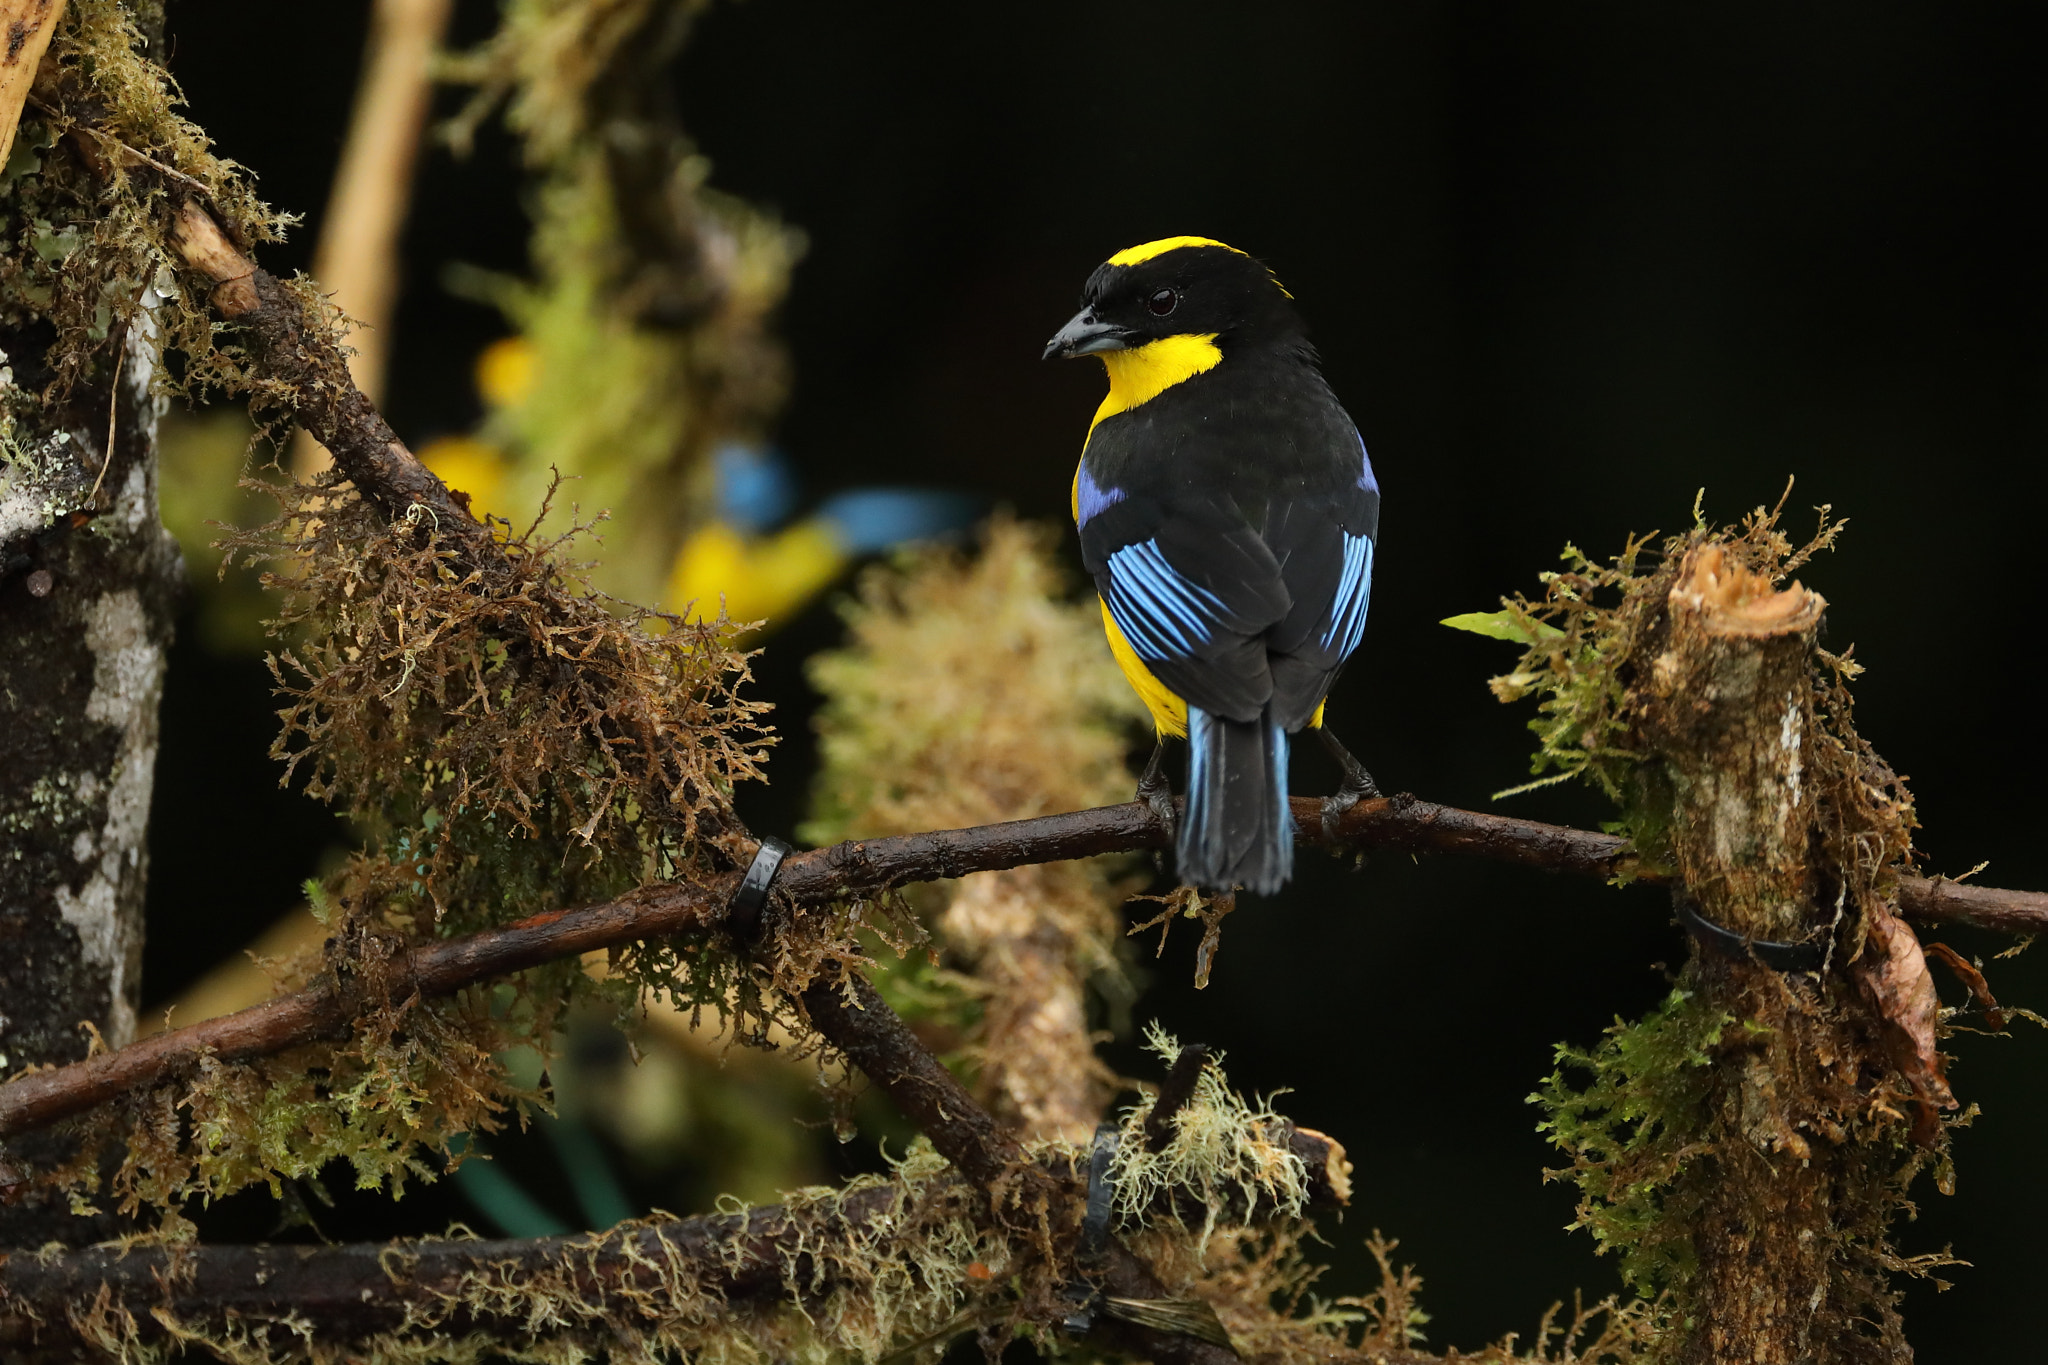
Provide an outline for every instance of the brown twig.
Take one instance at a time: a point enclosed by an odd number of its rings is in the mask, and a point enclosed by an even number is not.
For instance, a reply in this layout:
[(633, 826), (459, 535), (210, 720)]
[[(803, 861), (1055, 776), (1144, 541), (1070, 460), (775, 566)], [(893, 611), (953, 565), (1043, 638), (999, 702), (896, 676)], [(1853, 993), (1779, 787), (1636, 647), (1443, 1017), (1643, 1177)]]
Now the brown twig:
[(1909, 920), (1934, 924), (1957, 924), (2007, 934), (2028, 936), (2048, 931), (2048, 894), (1958, 883), (1942, 878), (1901, 877), (1898, 888), (1898, 910)]
[(246, 258), (202, 205), (189, 200), (179, 208), (173, 235), (188, 265), (216, 283), (210, 299), (218, 313), (244, 330), (265, 377), (290, 396), (292, 417), (332, 454), (343, 474), (392, 522), (425, 512), (442, 535), (458, 543), (475, 566), (494, 563), (500, 555), (487, 530), (409, 450), (351, 378), (346, 358), (325, 321), (309, 315), (308, 304)]
[[(204, 1055), (233, 1060), (271, 1054), (320, 1038), (345, 1035), (350, 1021), (343, 996), (330, 984), (323, 984), (225, 1016), (147, 1038), (72, 1066), (25, 1073), (0, 1086), (0, 1137), (43, 1126), (129, 1091), (161, 1083), (190, 1069)], [(391, 974), (394, 990), (444, 996), (472, 983), (623, 942), (706, 929), (718, 924), (733, 885), (730, 879), (702, 887), (672, 884), (648, 888), (610, 903), (534, 917), (500, 929), (411, 949), (406, 970)]]
[[(778, 894), (805, 906), (904, 884), (1051, 861), (1165, 847), (1165, 833), (1146, 804), (1133, 803), (984, 826), (846, 843), (790, 856), (776, 884)], [(349, 1022), (339, 998), (323, 985), (233, 1014), (154, 1036), (68, 1067), (20, 1075), (0, 1088), (0, 1137), (48, 1125), (133, 1089), (159, 1084), (192, 1068), (203, 1054), (230, 1060), (268, 1054), (345, 1031)], [(721, 928), (732, 878), (696, 885), (676, 883), (649, 886), (612, 902), (544, 915), (463, 938), (413, 948), (407, 970), (395, 978), (431, 997), (544, 962), (642, 939)], [(1611, 877), (1632, 869), (1628, 844), (1615, 836), (1466, 811), (1402, 796), (1361, 803), (1343, 816), (1336, 831), (1342, 848), (1440, 852), (1482, 858), (1547, 871)], [(1936, 879), (1907, 878), (1900, 881), (1900, 910), (1910, 918), (2021, 933), (2048, 931), (2048, 894), (1961, 885)], [(1304, 839), (1320, 843), (1317, 802), (1298, 800), (1296, 817)]]
[(820, 976), (804, 993), (802, 1001), (813, 1027), (890, 1097), (942, 1155), (974, 1183), (985, 1188), (994, 1185), (1018, 1161), (1018, 1147), (915, 1036), (862, 975), (833, 973)]
[(1178, 1113), (1192, 1100), (1196, 1084), (1213, 1051), (1205, 1044), (1189, 1044), (1182, 1048), (1159, 1089), (1144, 1126), (1146, 1145), (1153, 1152), (1163, 1152), (1176, 1134)]
[(2006, 1015), (1993, 994), (1981, 970), (1949, 945), (1941, 942), (1930, 942), (1924, 945), (1924, 952), (1931, 959), (1940, 960), (1961, 981), (1982, 1010), (1987, 1024), (1995, 1031), (2003, 1032), (2007, 1025)]
[(98, 496), (115, 453), (120, 390), (119, 385), (126, 349), (125, 341), (116, 345), (114, 370), (110, 390), (108, 428), (101, 464), (92, 488), (83, 505), (87, 509), (96, 509)]

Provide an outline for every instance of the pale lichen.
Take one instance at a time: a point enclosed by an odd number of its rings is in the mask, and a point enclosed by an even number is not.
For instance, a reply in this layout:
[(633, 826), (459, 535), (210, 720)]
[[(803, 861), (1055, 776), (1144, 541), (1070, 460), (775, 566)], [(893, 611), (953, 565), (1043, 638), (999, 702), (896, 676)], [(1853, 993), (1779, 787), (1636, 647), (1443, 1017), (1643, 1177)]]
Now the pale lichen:
[[(1267, 1100), (1252, 1104), (1226, 1084), (1220, 1052), (1205, 1059), (1188, 1100), (1172, 1117), (1169, 1139), (1156, 1151), (1146, 1139), (1146, 1126), (1157, 1097), (1152, 1095), (1125, 1109), (1119, 1118), (1119, 1141), (1111, 1163), (1115, 1214), (1121, 1226), (1138, 1227), (1154, 1221), (1166, 1190), (1193, 1190), (1203, 1212), (1194, 1234), (1197, 1249), (1206, 1247), (1227, 1209), (1240, 1221), (1299, 1218), (1308, 1198), (1308, 1173), (1302, 1159), (1284, 1143), (1284, 1121)], [(1155, 1023), (1147, 1030), (1147, 1048), (1168, 1063), (1179, 1057), (1182, 1045)]]

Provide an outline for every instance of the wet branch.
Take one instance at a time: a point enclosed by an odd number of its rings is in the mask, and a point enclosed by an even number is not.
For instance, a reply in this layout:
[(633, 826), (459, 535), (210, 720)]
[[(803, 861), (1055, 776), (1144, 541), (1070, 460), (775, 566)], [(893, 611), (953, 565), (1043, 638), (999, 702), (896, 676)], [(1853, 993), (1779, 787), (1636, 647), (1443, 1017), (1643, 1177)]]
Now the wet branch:
[[(1166, 834), (1145, 804), (1133, 803), (963, 829), (843, 843), (790, 856), (776, 883), (777, 894), (798, 905), (818, 905), (895, 886), (1059, 860), (1166, 847)], [(242, 1011), (161, 1034), (67, 1067), (20, 1075), (0, 1088), (0, 1137), (42, 1127), (134, 1089), (157, 1085), (189, 1071), (203, 1054), (233, 1060), (276, 1053), (316, 1039), (346, 1036), (354, 1010), (329, 983)], [(700, 884), (670, 883), (645, 887), (615, 901), (543, 915), (463, 938), (413, 947), (403, 970), (389, 974), (394, 990), (436, 997), (531, 966), (633, 941), (721, 929), (735, 878), (723, 877)], [(1340, 851), (1397, 850), (1477, 857), (1545, 871), (1606, 877), (1629, 873), (1657, 881), (1634, 867), (1626, 841), (1615, 836), (1468, 811), (1403, 796), (1362, 803), (1344, 815), (1338, 829)], [(1899, 909), (1910, 919), (2026, 935), (2048, 930), (2048, 894), (1963, 885), (1942, 879), (1902, 878)], [(1321, 844), (1318, 802), (1297, 798), (1296, 820), (1304, 842)]]

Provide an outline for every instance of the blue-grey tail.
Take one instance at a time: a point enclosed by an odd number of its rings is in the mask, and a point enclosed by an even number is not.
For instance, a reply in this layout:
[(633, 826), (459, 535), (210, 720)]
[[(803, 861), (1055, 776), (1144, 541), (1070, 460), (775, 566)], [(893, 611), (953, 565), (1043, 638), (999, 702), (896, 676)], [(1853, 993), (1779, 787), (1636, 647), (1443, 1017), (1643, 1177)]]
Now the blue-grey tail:
[(1236, 722), (1190, 706), (1188, 714), (1190, 755), (1187, 802), (1179, 828), (1176, 856), (1181, 881), (1218, 892), (1239, 885), (1262, 895), (1276, 891), (1291, 877), (1294, 841), (1287, 786), (1289, 738), (1269, 710), (1255, 722)]

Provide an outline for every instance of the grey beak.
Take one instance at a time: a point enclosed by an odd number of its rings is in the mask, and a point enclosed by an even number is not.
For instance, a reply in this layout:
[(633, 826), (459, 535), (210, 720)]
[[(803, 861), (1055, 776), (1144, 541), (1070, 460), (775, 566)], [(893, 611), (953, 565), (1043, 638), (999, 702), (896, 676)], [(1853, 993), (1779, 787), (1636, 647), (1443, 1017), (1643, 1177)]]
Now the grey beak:
[(1084, 309), (1068, 322), (1047, 344), (1042, 359), (1067, 358), (1127, 348), (1132, 334), (1125, 329), (1096, 320), (1090, 309)]

